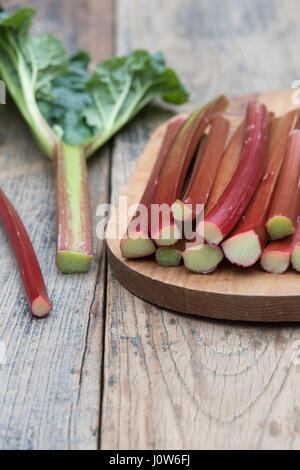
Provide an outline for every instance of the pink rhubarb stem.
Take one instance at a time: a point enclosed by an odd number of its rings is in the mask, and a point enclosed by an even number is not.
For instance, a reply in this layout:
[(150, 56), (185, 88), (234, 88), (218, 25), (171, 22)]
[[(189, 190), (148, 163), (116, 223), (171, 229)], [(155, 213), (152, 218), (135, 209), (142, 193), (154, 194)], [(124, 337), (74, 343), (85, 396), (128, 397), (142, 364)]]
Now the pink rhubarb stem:
[[(231, 137), (229, 142), (224, 152), (208, 201), (205, 205), (205, 213), (209, 213), (213, 209), (231, 180), (239, 164), (242, 152), (246, 121), (243, 120)], [(203, 273), (209, 273), (215, 270), (223, 258), (223, 253), (220, 247), (213, 248), (204, 242), (203, 238), (198, 232), (193, 240), (187, 243), (183, 253), (183, 257), (186, 268), (194, 272)]]
[(37, 317), (42, 318), (46, 316), (52, 308), (48, 296), (46, 288), (39, 264), (34, 250), (26, 230), (19, 216), (14, 208), (0, 188), (0, 218), (15, 254), (28, 302), (32, 313)]
[(180, 197), (191, 162), (203, 133), (210, 122), (217, 112), (224, 111), (228, 104), (228, 100), (224, 96), (220, 96), (203, 107), (195, 110), (181, 129), (175, 139), (171, 147), (160, 173), (159, 177), (158, 186), (154, 202), (161, 212), (159, 217), (156, 216), (152, 217), (151, 232), (151, 236), (158, 246), (163, 245), (167, 246), (174, 244), (181, 236), (173, 218), (171, 208), (172, 204)]
[(160, 172), (169, 150), (176, 136), (186, 121), (187, 118), (180, 116), (171, 121), (168, 126), (158, 155), (149, 179), (140, 202), (140, 209), (138, 209), (128, 226), (126, 234), (122, 239), (120, 243), (121, 252), (124, 257), (131, 258), (138, 258), (151, 255), (156, 252), (156, 247), (149, 235), (151, 219), (151, 204), (153, 203), (157, 188)]
[(222, 244), (223, 251), (227, 259), (234, 264), (245, 267), (253, 266), (260, 257), (267, 239), (267, 235), (265, 227), (276, 182), (280, 171), (284, 156), (288, 136), (294, 125), (297, 117), (297, 111), (293, 111), (279, 118), (270, 115), (269, 134), (266, 167), (264, 171), (264, 175), (260, 183), (256, 192), (241, 219), (231, 234)]
[(213, 185), (218, 169), (223, 153), (229, 129), (229, 121), (224, 118), (219, 114), (213, 118), (208, 136), (205, 141), (204, 148), (200, 147), (189, 183), (182, 200), (177, 200), (172, 206), (172, 210), (174, 218), (179, 221), (193, 219), (202, 211), (200, 206), (197, 210), (197, 205), (202, 205), (206, 203)]
[(299, 183), (300, 171), (300, 130), (293, 130), (288, 137), (285, 156), (280, 174), (276, 186), (266, 226), (269, 236), (273, 241), (294, 233), (296, 225), (298, 210), (298, 202), (300, 195), (300, 187)]
[(205, 213), (208, 215), (217, 203), (230, 182), (240, 162), (240, 159), (242, 152), (245, 130), (246, 123), (245, 118), (232, 135), (226, 148), (219, 166), (217, 174), (207, 202), (205, 205)]
[[(279, 240), (272, 241), (267, 245), (263, 251), (261, 258), (261, 265), (264, 270), (270, 273), (279, 274), (283, 274), (287, 270), (290, 265), (292, 256), (296, 247), (299, 246), (300, 240), (300, 224), (298, 221), (294, 234)], [(293, 265), (295, 267), (294, 262)]]
[(247, 122), (243, 148), (240, 164), (237, 169), (230, 183), (214, 208), (204, 221), (201, 221), (198, 228), (199, 233), (203, 233), (206, 240), (212, 247), (216, 247), (231, 231), (239, 220), (250, 201), (262, 177), (265, 163), (267, 136), (267, 114), (266, 107), (262, 104), (258, 102), (252, 102), (248, 104), (247, 117)]

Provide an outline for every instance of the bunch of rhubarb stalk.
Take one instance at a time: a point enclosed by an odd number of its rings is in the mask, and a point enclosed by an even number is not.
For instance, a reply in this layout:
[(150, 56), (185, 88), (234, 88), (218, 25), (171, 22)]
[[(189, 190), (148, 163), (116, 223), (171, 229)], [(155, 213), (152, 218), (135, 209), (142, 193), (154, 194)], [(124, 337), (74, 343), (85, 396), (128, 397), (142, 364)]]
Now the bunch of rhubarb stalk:
[(229, 101), (222, 95), (200, 108), (196, 109), (188, 118), (176, 117), (169, 123), (156, 161), (138, 209), (120, 243), (122, 255), (126, 258), (138, 258), (155, 255), (156, 261), (163, 267), (178, 267), (182, 261), (188, 270), (199, 273), (208, 273), (215, 270), (224, 257), (233, 264), (247, 268), (260, 261), (261, 268), (271, 273), (284, 273), (291, 264), (295, 270), (300, 272), (300, 204), (300, 128), (299, 109), (278, 117), (268, 111), (265, 105), (257, 101), (249, 102), (244, 119), (233, 133), (230, 128), (230, 124), (224, 113)]

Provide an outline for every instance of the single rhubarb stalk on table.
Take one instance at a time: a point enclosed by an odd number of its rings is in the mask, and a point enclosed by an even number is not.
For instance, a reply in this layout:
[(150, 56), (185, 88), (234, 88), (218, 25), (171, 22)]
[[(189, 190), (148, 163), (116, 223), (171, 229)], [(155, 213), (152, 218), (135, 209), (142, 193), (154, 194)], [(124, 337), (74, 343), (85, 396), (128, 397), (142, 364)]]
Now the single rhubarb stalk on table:
[[(214, 207), (231, 180), (239, 164), (242, 152), (246, 122), (243, 120), (232, 136), (227, 146), (222, 158), (209, 199), (205, 206), (205, 213), (209, 213)], [(201, 236), (196, 236), (194, 241), (187, 243), (183, 255), (185, 267), (190, 270), (197, 273), (212, 273), (223, 259), (223, 252), (219, 246), (213, 248), (206, 243)]]
[(296, 225), (296, 229), (293, 235), (283, 238), (278, 240), (272, 241), (266, 246), (262, 254), (260, 262), (263, 269), (270, 273), (279, 274), (283, 274), (289, 267), (292, 259), (293, 266), (297, 271), (299, 267), (299, 256), (298, 258), (299, 253), (297, 249), (300, 243), (300, 224), (299, 221)]
[(239, 266), (248, 267), (256, 263), (260, 257), (267, 240), (267, 235), (265, 227), (275, 186), (281, 167), (284, 157), (287, 139), (297, 119), (298, 111), (293, 111), (279, 118), (271, 117), (270, 118), (266, 167), (264, 171), (264, 175), (255, 194), (238, 224), (228, 238), (222, 244), (222, 248), (226, 257), (230, 262)]
[(292, 130), (288, 138), (285, 156), (280, 174), (276, 186), (266, 227), (271, 240), (277, 240), (294, 233), (297, 220), (298, 201), (300, 196), (300, 188), (299, 184), (300, 170), (300, 130)]
[(174, 219), (181, 222), (186, 220), (195, 219), (201, 209), (201, 206), (197, 209), (197, 205), (204, 205), (207, 201), (216, 176), (223, 153), (227, 138), (229, 129), (229, 122), (220, 114), (214, 117), (211, 123), (211, 127), (208, 136), (205, 141), (203, 148), (199, 149), (196, 160), (190, 180), (182, 200), (178, 199), (172, 206), (172, 211)]
[(156, 246), (149, 236), (149, 229), (151, 205), (153, 202), (157, 188), (160, 172), (169, 150), (176, 136), (183, 125), (186, 121), (186, 118), (180, 116), (173, 119), (168, 126), (157, 158), (150, 177), (140, 202), (140, 205), (143, 206), (143, 211), (137, 210), (128, 227), (126, 234), (121, 241), (120, 244), (122, 255), (127, 258), (138, 258), (148, 256), (156, 252)]
[(267, 115), (266, 106), (254, 100), (254, 102), (249, 103), (247, 111), (247, 121), (242, 154), (240, 163), (231, 181), (227, 187), (216, 205), (206, 218), (199, 223), (198, 229), (199, 233), (204, 233), (205, 240), (214, 248), (229, 234), (241, 217), (256, 189), (263, 175), (265, 160), (267, 137)]
[(82, 147), (72, 146), (62, 142), (57, 145), (57, 152), (53, 156), (53, 162), (56, 185), (56, 206), (57, 230), (56, 265), (63, 273), (75, 273), (88, 271), (92, 261), (92, 238), (91, 215), (86, 163), (86, 157)]
[(52, 308), (48, 296), (44, 281), (38, 261), (34, 250), (26, 230), (19, 216), (14, 208), (0, 188), (0, 218), (12, 247), (14, 251), (19, 268), (28, 303), (33, 314), (37, 317), (42, 318), (46, 316)]
[(174, 202), (180, 197), (191, 162), (202, 135), (216, 113), (225, 110), (228, 105), (228, 101), (224, 96), (220, 96), (201, 108), (196, 109), (190, 116), (176, 137), (171, 147), (160, 173), (156, 195), (153, 202), (160, 213), (155, 213), (152, 209), (151, 226), (151, 237), (158, 246), (168, 246), (174, 244), (177, 240), (181, 238), (181, 233), (172, 216), (171, 207)]

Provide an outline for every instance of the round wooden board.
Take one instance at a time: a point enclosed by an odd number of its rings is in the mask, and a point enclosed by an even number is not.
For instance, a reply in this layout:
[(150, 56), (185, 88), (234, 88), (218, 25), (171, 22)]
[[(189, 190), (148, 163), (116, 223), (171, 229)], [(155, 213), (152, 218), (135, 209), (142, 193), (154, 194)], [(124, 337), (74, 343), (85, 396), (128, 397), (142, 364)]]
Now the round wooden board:
[[(119, 239), (113, 236), (116, 231), (118, 222), (118, 207), (116, 217), (110, 219), (107, 230), (107, 244), (110, 264), (115, 276), (122, 285), (134, 294), (145, 300), (162, 307), (182, 313), (221, 319), (245, 321), (266, 322), (291, 322), (300, 321), (300, 275), (291, 270), (282, 275), (274, 275), (263, 272), (258, 265), (248, 269), (237, 268), (224, 261), (213, 273), (205, 275), (191, 273), (182, 266), (175, 268), (161, 268), (154, 259), (128, 260), (122, 258), (119, 245)], [(142, 155), (123, 195), (128, 197), (128, 205), (139, 202), (156, 158), (167, 123), (155, 130)], [(296, 107), (292, 101), (292, 94), (295, 90), (280, 90), (282, 91), (265, 92), (232, 99), (226, 116), (230, 119), (234, 130), (239, 123), (245, 111), (248, 101), (254, 98), (258, 98), (267, 105), (268, 109), (280, 115)]]

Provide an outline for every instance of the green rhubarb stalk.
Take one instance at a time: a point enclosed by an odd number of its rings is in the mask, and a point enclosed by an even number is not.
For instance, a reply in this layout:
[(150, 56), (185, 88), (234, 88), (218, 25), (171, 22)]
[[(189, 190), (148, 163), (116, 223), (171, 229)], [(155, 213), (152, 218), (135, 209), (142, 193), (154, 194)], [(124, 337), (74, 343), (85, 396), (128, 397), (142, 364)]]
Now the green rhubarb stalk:
[(155, 254), (156, 260), (159, 265), (163, 267), (176, 267), (180, 265), (182, 260), (182, 255), (185, 248), (186, 241), (184, 238), (180, 240), (173, 246), (159, 246)]
[(86, 164), (86, 158), (94, 153), (156, 96), (160, 96), (164, 101), (175, 104), (187, 102), (188, 94), (173, 70), (166, 67), (163, 55), (159, 53), (151, 55), (146, 51), (135, 51), (125, 57), (116, 57), (99, 63), (91, 76), (88, 70), (90, 59), (86, 53), (80, 52), (69, 59), (60, 41), (50, 34), (43, 34), (39, 37), (33, 37), (29, 30), (35, 10), (29, 7), (22, 7), (9, 14), (0, 7), (0, 75), (43, 152), (48, 157), (53, 160), (56, 181), (57, 217), (57, 266), (63, 273), (76, 273), (85, 272), (89, 269), (92, 259), (92, 234)]
[(87, 177), (86, 160), (83, 148), (62, 143), (58, 148), (57, 155), (54, 156), (54, 165), (56, 181), (56, 189), (59, 196), (57, 199), (57, 248), (56, 263), (58, 268), (65, 273), (87, 272), (90, 267), (92, 259), (92, 237), (90, 205), (87, 181)]

